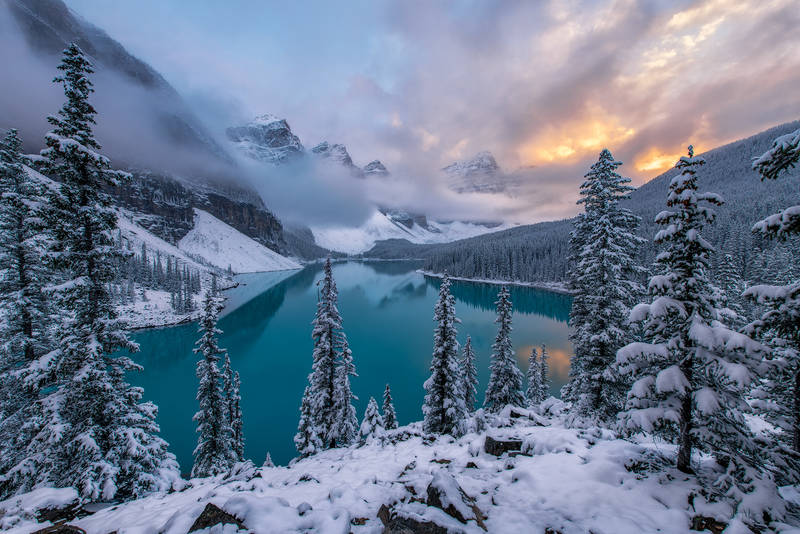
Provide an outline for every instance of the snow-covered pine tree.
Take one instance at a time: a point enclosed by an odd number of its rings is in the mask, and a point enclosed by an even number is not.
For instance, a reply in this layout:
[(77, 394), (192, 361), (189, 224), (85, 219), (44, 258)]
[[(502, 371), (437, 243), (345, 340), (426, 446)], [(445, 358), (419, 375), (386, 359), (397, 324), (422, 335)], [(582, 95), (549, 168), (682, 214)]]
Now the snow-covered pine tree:
[(360, 428), (360, 434), (362, 442), (371, 440), (379, 437), (383, 435), (385, 430), (384, 421), (379, 411), (378, 405), (374, 397), (370, 397)]
[(462, 354), (460, 365), (462, 376), (462, 388), (465, 406), (468, 414), (474, 411), (476, 399), (478, 378), (475, 363), (475, 355), (470, 336), (467, 337)]
[(584, 213), (577, 219), (571, 241), (570, 284), (575, 291), (570, 317), (571, 337), (576, 352), (571, 361), (570, 378), (562, 391), (562, 398), (571, 403), (575, 414), (607, 421), (612, 420), (623, 405), (626, 385), (614, 375), (611, 369), (617, 350), (631, 340), (624, 325), (630, 307), (643, 290), (637, 280), (641, 273), (634, 260), (635, 253), (644, 240), (634, 234), (640, 219), (620, 206), (620, 201), (627, 198), (633, 189), (629, 184), (631, 180), (620, 175), (615, 171), (622, 163), (613, 159), (611, 152), (604, 148), (581, 184), (579, 204), (584, 204)]
[(192, 477), (204, 477), (218, 475), (227, 471), (237, 459), (232, 447), (231, 430), (226, 402), (223, 392), (219, 361), (220, 356), (225, 354), (225, 350), (219, 347), (217, 337), (222, 332), (217, 326), (218, 314), (222, 307), (217, 297), (207, 293), (204, 300), (203, 313), (198, 331), (201, 335), (197, 342), (194, 352), (200, 356), (196, 371), (199, 382), (197, 397), (199, 409), (192, 420), (197, 421), (198, 443), (193, 453), (194, 463), (191, 473)]
[(431, 366), (431, 375), (424, 384), (426, 392), (423, 407), (423, 428), (426, 432), (458, 436), (462, 434), (466, 413), (462, 384), (462, 374), (459, 368), (458, 355), (459, 348), (456, 325), (458, 321), (455, 314), (455, 300), (450, 291), (451, 283), (446, 272), (440, 286), (434, 317), (437, 325), (434, 331), (434, 345)]
[(508, 405), (523, 407), (525, 403), (522, 393), (522, 386), (523, 376), (516, 363), (510, 336), (512, 329), (512, 305), (508, 288), (503, 286), (500, 291), (496, 302), (498, 331), (493, 347), (490, 369), (490, 376), (483, 407), (492, 412), (498, 412)]
[(729, 323), (738, 330), (745, 322), (745, 312), (741, 302), (741, 298), (744, 288), (743, 282), (731, 254), (725, 253), (722, 257), (716, 273), (716, 283), (722, 293), (723, 306), (732, 312), (735, 316), (730, 318)]
[[(758, 285), (748, 288), (744, 295), (766, 308), (762, 316), (746, 327), (745, 332), (758, 336), (771, 347), (769, 359), (770, 366), (766, 379), (753, 393), (753, 405), (778, 430), (770, 435), (771, 458), (779, 479), (791, 483), (800, 482), (800, 281), (795, 278), (787, 285)], [(800, 129), (776, 139), (770, 149), (754, 161), (753, 167), (760, 173), (763, 179), (776, 179), (800, 162)], [(800, 233), (800, 206), (792, 206), (755, 224), (752, 230), (767, 237), (782, 240), (794, 238)]]
[(655, 221), (664, 227), (654, 239), (664, 247), (656, 260), (663, 272), (650, 278), (649, 290), (653, 297), (652, 304), (638, 304), (631, 312), (631, 321), (646, 320), (646, 334), (651, 342), (634, 342), (620, 349), (616, 358), (622, 371), (635, 377), (622, 418), (625, 428), (655, 433), (677, 442), (677, 468), (685, 472), (692, 472), (692, 453), (695, 449), (714, 454), (730, 467), (712, 487), (729, 486), (729, 473), (736, 471), (738, 481), (755, 476), (752, 471), (742, 474), (757, 460), (756, 448), (742, 413), (749, 408), (743, 396), (755, 377), (755, 371), (761, 360), (761, 345), (721, 324), (716, 294), (707, 273), (713, 248), (701, 235), (702, 226), (713, 221), (714, 213), (706, 204), (719, 205), (723, 201), (714, 193), (697, 193), (697, 171), (706, 161), (695, 155), (690, 145), (688, 157), (682, 157), (675, 167), (682, 172), (671, 180), (666, 206), (673, 210), (659, 213)]
[(383, 397), (383, 408), (382, 413), (385, 429), (390, 430), (398, 428), (398, 424), (392, 398), (389, 384), (387, 382)]
[(222, 372), (223, 382), (223, 397), (226, 403), (226, 412), (227, 418), (231, 431), (230, 437), (231, 441), (231, 448), (237, 462), (243, 461), (243, 457), (244, 439), (242, 431), (242, 419), (240, 387), (240, 380), (239, 373), (232, 370), (229, 354), (226, 353)]
[(129, 357), (117, 355), (120, 349), (137, 350), (137, 346), (128, 339), (122, 322), (118, 320), (107, 286), (114, 278), (120, 252), (114, 247), (113, 233), (116, 229), (116, 216), (104, 187), (116, 184), (128, 175), (111, 169), (109, 160), (96, 151), (101, 149), (92, 132), (96, 112), (90, 103), (92, 67), (78, 47), (72, 44), (65, 50), (55, 82), (62, 84), (67, 100), (56, 116), (47, 117), (53, 128), (45, 137), (46, 148), (41, 153), (46, 159), (44, 169), (60, 181), (59, 187), (51, 191), (46, 217), (51, 245), (48, 258), (63, 279), (51, 290), (62, 317), (55, 326), (59, 352), (45, 355), (41, 364), (55, 370), (55, 385), (38, 403), (45, 409), (42, 426), (26, 452), (26, 461), (34, 463), (39, 485), (76, 487), (84, 499), (126, 498), (162, 488), (176, 468), (175, 457), (166, 452), (166, 444), (156, 435), (155, 406), (140, 402), (142, 392), (124, 381), (125, 372), (140, 369)]
[(337, 307), (338, 291), (332, 273), (331, 259), (327, 258), (323, 270), (316, 315), (312, 323), (313, 327), (312, 335), (314, 343), (312, 371), (309, 377), (312, 421), (317, 433), (323, 440), (324, 448), (336, 445), (329, 440), (333, 435), (332, 430), (336, 424), (335, 397), (337, 353), (336, 349), (337, 333), (341, 328), (341, 316)]
[(334, 388), (334, 419), (328, 439), (331, 447), (340, 446), (346, 446), (352, 443), (357, 439), (358, 427), (358, 421), (355, 409), (352, 402), (358, 398), (352, 393), (350, 382), (350, 376), (357, 376), (353, 362), (352, 353), (349, 347), (345, 333), (340, 331), (336, 333), (336, 345), (339, 356), (335, 371)]
[(526, 374), (527, 382), (527, 388), (525, 394), (528, 407), (534, 407), (543, 401), (542, 392), (543, 388), (541, 382), (542, 376), (541, 361), (538, 355), (538, 349), (534, 346), (529, 357), (529, 366)]
[(21, 151), (21, 143), (16, 130), (11, 130), (0, 143), (0, 269), (5, 274), (0, 280), (0, 307), (6, 312), (0, 328), (2, 342), (3, 364), (18, 366), (24, 362), (28, 363), (49, 348), (50, 343), (46, 330), (48, 310), (42, 289), (48, 278), (48, 273), (43, 261), (44, 243), (43, 235), (42, 204), (45, 200), (42, 186), (31, 179), (23, 168), (24, 161)]
[(294, 442), (297, 450), (301, 458), (309, 456), (323, 450), (323, 439), (319, 434), (316, 425), (313, 410), (312, 390), (310, 385), (305, 388), (301, 403), (300, 416), (297, 433), (294, 437)]
[(546, 347), (543, 343), (539, 357), (540, 383), (540, 397), (544, 400), (550, 397), (550, 389), (551, 381), (548, 360), (549, 358)]
[(273, 461), (269, 452), (267, 452), (266, 455), (265, 459), (262, 465), (262, 467), (268, 468), (275, 467), (275, 465)]
[[(0, 315), (4, 316), (0, 324), (0, 421), (0, 473), (6, 474), (23, 459), (27, 447), (36, 431), (36, 425), (32, 424), (40, 415), (36, 402), (41, 388), (47, 386), (51, 376), (49, 368), (39, 366), (36, 360), (53, 347), (49, 329), (49, 308), (42, 288), (50, 279), (43, 260), (45, 245), (42, 233), (41, 207), (44, 199), (41, 185), (33, 181), (24, 169), (20, 140), (15, 129), (11, 130), (0, 143), (0, 274)], [(15, 475), (7, 478), (0, 475), (0, 495), (30, 489), (35, 482), (34, 473), (17, 469)]]

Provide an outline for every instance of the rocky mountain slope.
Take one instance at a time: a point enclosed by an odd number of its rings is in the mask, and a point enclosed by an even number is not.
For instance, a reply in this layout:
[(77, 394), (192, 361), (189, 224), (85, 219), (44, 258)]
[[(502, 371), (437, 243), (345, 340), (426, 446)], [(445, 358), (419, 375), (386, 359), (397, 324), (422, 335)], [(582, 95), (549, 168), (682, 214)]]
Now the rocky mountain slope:
[[(173, 246), (193, 228), (193, 208), (202, 209), (278, 253), (289, 254), (281, 222), (267, 208), (259, 194), (240, 180), (231, 158), (193, 114), (176, 90), (151, 66), (134, 56), (101, 29), (80, 18), (60, 0), (7, 0), (0, 5), (0, 16), (19, 30), (32, 54), (56, 66), (61, 51), (71, 42), (76, 42), (92, 60), (97, 76), (115, 77), (116, 86), (136, 91), (133, 105), (115, 105), (113, 109), (105, 108), (119, 120), (148, 125), (148, 138), (158, 139), (169, 149), (186, 151), (203, 161), (214, 162), (213, 170), (182, 172), (167, 169), (162, 158), (153, 156), (140, 146), (137, 136), (121, 136), (103, 145), (115, 166), (129, 170), (133, 176), (132, 180), (111, 192), (120, 207), (130, 211), (137, 223)], [(42, 147), (33, 139), (26, 139), (31, 152)], [(14, 106), (27, 106), (23, 97)], [(290, 147), (285, 147), (286, 155), (291, 153)], [(38, 93), (32, 86), (30, 93)]]

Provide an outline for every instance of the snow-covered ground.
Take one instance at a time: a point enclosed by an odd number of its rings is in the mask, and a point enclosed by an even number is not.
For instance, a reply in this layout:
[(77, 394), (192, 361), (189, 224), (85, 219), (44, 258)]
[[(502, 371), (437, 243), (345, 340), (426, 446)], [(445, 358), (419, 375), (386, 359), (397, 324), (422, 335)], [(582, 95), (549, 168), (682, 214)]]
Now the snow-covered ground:
[(405, 239), (416, 244), (423, 244), (446, 243), (508, 228), (508, 226), (496, 226), (492, 227), (480, 224), (456, 221), (448, 222), (429, 221), (427, 229), (415, 223), (409, 228), (402, 224), (394, 221), (379, 210), (375, 210), (371, 216), (364, 223), (357, 227), (346, 226), (336, 227), (311, 227), (316, 244), (327, 249), (348, 254), (356, 254), (364, 252), (372, 248), (377, 241), (389, 239)]
[(178, 247), (190, 256), (197, 257), (210, 264), (221, 269), (231, 269), (236, 273), (243, 273), (301, 269), (300, 264), (271, 250), (206, 212), (195, 208), (194, 228), (178, 242)]
[[(675, 450), (662, 444), (638, 443), (617, 439), (607, 431), (574, 429), (563, 426), (559, 419), (517, 409), (513, 417), (508, 409), (482, 433), (471, 433), (459, 439), (423, 435), (417, 422), (366, 444), (330, 450), (283, 467), (254, 468), (241, 463), (230, 476), (182, 482), (174, 492), (103, 508), (88, 516), (68, 522), (90, 533), (186, 533), (209, 502), (215, 504), (254, 533), (314, 532), (323, 533), (381, 533), (384, 527), (378, 516), (382, 504), (390, 508), (392, 516), (434, 522), (452, 532), (600, 534), (689, 533), (693, 518), (706, 517), (728, 523), (732, 512), (725, 505), (708, 503), (699, 495), (695, 477), (662, 466), (658, 472), (648, 470)], [(75, 499), (75, 491), (44, 489), (0, 502), (0, 527), (16, 533), (30, 533), (49, 524), (36, 522), (36, 509), (64, 507)], [(487, 435), (499, 440), (514, 439), (521, 440), (521, 454), (496, 456), (486, 451)], [(213, 527), (202, 532), (236, 532), (235, 525)], [(786, 500), (799, 498), (794, 488), (784, 488), (782, 494)], [(438, 489), (440, 508), (430, 496), (429, 485)], [(747, 532), (741, 524), (731, 523), (728, 532)], [(799, 532), (793, 528), (774, 525), (779, 532)], [(551, 398), (550, 405), (556, 408), (560, 403)], [(461, 513), (465, 523), (453, 517)]]
[[(564, 282), (547, 282), (543, 281), (537, 282), (509, 281), (503, 280), (459, 277), (449, 276), (451, 280), (464, 281), (502, 285), (512, 285), (517, 286), (530, 287), (567, 295), (571, 295), (572, 293)], [(417, 272), (426, 276), (440, 278), (444, 277), (442, 273), (435, 273), (430, 271), (418, 270)]]

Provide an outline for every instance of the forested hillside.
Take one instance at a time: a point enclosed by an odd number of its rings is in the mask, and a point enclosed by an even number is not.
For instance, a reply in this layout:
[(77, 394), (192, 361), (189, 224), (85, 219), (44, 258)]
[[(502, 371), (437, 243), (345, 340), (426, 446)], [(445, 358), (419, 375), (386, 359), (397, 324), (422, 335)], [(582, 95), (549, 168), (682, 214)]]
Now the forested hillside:
[[(719, 193), (726, 203), (715, 209), (718, 220), (707, 228), (706, 234), (719, 253), (714, 256), (715, 266), (725, 253), (731, 254), (742, 278), (756, 282), (782, 282), (794, 267), (798, 249), (795, 242), (771, 243), (751, 234), (750, 229), (755, 222), (780, 209), (788, 199), (797, 198), (800, 171), (794, 168), (784, 180), (762, 182), (752, 167), (752, 159), (763, 153), (777, 136), (798, 129), (800, 120), (778, 126), (703, 154), (707, 162), (698, 178), (700, 190)], [(425, 269), (437, 272), (447, 271), (454, 276), (534, 282), (539, 281), (563, 281), (566, 276), (568, 239), (572, 224), (571, 220), (525, 226), (456, 242), (435, 248), (380, 244), (365, 255), (371, 257), (387, 257), (393, 253), (406, 257), (426, 258)], [(648, 240), (642, 248), (640, 262), (646, 266), (651, 264), (658, 249), (651, 241), (656, 232), (655, 216), (664, 209), (669, 181), (678, 171), (671, 169), (634, 191), (624, 205), (641, 218), (638, 234)]]

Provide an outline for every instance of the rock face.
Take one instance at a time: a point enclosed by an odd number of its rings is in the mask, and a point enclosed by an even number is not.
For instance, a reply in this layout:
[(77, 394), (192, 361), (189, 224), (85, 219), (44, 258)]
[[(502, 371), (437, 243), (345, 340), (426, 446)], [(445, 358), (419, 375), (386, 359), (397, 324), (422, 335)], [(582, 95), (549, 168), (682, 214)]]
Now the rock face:
[(305, 150), (300, 140), (293, 132), (285, 119), (280, 119), (269, 113), (256, 118), (252, 121), (245, 125), (227, 128), (226, 135), (237, 147), (241, 152), (255, 160), (267, 162), (275, 165), (285, 163), (303, 155)]
[(278, 253), (284, 253), (286, 249), (282, 226), (279, 220), (265, 208), (262, 201), (248, 190), (234, 189), (229, 185), (226, 191), (195, 187), (177, 180), (170, 176), (144, 171), (134, 171), (132, 180), (117, 187), (111, 192), (118, 205), (136, 213), (136, 223), (168, 242), (175, 244), (193, 228), (194, 207), (202, 209)]
[(365, 177), (384, 177), (390, 174), (386, 167), (378, 160), (374, 160), (364, 166), (363, 171)]
[(414, 224), (431, 231), (436, 231), (432, 228), (429, 229), (427, 217), (422, 214), (415, 214), (404, 210), (392, 209), (381, 209), (381, 212), (393, 221), (402, 225), (409, 229), (414, 226)]
[(188, 532), (192, 532), (212, 527), (216, 525), (233, 524), (242, 529), (246, 529), (245, 525), (237, 518), (221, 509), (212, 503), (208, 503), (200, 515), (191, 526)]

